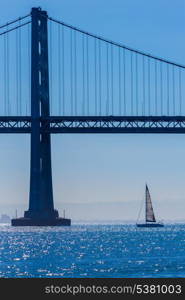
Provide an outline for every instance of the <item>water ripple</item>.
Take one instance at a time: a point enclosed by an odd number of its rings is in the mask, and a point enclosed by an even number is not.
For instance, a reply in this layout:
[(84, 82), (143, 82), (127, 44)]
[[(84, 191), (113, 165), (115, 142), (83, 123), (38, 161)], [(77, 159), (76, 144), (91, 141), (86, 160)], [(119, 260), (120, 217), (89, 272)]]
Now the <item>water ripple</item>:
[(87, 277), (110, 277), (114, 278), (118, 277), (122, 278), (129, 277), (185, 277), (185, 225), (168, 225), (163, 228), (152, 229), (139, 229), (132, 225), (74, 225), (69, 228), (56, 228), (52, 227), (48, 228), (35, 227), (17, 228), (9, 226), (0, 226), (0, 262), (1, 264), (0, 277)]

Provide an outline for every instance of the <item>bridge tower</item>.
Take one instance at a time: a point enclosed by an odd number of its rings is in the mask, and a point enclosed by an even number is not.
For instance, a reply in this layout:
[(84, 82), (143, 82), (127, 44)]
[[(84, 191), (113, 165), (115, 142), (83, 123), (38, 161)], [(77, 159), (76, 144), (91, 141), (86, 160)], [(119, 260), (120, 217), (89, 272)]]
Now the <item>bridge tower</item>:
[(70, 225), (71, 221), (70, 219), (63, 218), (59, 218), (58, 211), (54, 209), (53, 195), (52, 178), (51, 153), (51, 138), (50, 133), (44, 131), (48, 126), (42, 118), (50, 116), (49, 89), (49, 79), (48, 56), (48, 41), (47, 18), (47, 12), (43, 11), (39, 8), (32, 8), (31, 16), (32, 16), (32, 33), (31, 40), (32, 38), (31, 51), (31, 121), (31, 152), (30, 175), (30, 184), (29, 209), (24, 214), (24, 218), (12, 219), (12, 226), (53, 226)]

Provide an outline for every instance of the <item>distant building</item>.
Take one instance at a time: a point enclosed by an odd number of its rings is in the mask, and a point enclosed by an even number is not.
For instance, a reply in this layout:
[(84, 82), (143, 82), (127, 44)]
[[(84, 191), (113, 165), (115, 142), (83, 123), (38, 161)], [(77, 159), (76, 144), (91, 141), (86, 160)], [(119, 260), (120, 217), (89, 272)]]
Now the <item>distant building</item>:
[(10, 217), (8, 215), (4, 214), (2, 214), (0, 218), (0, 223), (10, 223), (11, 221)]

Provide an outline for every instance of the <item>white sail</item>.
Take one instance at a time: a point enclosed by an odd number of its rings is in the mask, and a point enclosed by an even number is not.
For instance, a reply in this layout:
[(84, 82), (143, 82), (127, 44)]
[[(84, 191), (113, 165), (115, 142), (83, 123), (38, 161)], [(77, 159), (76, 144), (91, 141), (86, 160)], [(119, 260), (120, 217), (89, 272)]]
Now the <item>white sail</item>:
[(156, 221), (152, 205), (152, 203), (148, 187), (146, 184), (146, 222), (156, 222)]

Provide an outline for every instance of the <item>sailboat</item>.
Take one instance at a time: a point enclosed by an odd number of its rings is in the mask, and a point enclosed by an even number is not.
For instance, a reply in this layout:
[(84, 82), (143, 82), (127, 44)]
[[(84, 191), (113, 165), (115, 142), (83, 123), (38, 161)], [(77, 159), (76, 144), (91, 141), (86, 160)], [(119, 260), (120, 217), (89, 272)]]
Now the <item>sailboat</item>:
[(146, 183), (145, 194), (145, 223), (136, 223), (137, 227), (163, 227), (164, 225), (164, 224), (160, 222), (156, 222), (156, 218), (155, 217), (153, 208), (150, 193), (147, 185)]

